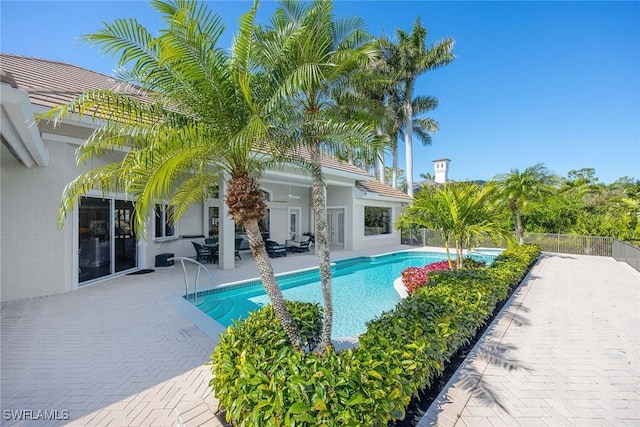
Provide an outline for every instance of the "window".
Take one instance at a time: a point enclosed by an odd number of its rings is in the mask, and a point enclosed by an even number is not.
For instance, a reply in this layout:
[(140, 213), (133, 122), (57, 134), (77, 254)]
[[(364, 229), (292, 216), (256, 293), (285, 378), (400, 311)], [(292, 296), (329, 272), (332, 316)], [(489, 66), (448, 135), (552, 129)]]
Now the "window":
[(291, 212), (290, 215), (290, 233), (295, 234), (295, 233), (297, 229), (297, 213), (295, 212)]
[[(262, 235), (263, 239), (269, 239), (270, 233), (270, 211), (271, 210), (267, 209), (264, 216), (258, 220), (259, 229)], [(241, 235), (242, 236), (247, 236), (244, 228), (241, 224), (235, 223), (235, 235), (237, 236)]]
[(171, 237), (175, 236), (175, 227), (173, 219), (173, 207), (169, 205), (163, 204), (156, 204), (155, 211), (155, 238)]
[(219, 197), (219, 187), (217, 186), (209, 186), (207, 190), (207, 198), (214, 199), (218, 199)]
[(218, 238), (219, 232), (219, 207), (209, 207), (209, 227), (208, 236)]
[(389, 234), (391, 233), (391, 216), (392, 208), (365, 206), (364, 209), (364, 232), (365, 236)]
[(289, 213), (290, 218), (289, 219), (289, 230), (290, 238), (294, 238), (300, 239), (299, 232), (300, 234), (298, 220), (300, 213), (300, 208), (290, 208)]

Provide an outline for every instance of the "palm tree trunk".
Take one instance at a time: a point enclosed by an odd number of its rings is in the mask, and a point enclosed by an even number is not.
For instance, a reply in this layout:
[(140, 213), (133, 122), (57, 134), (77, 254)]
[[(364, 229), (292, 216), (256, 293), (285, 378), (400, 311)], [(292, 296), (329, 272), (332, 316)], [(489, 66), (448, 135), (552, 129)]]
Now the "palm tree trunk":
[(411, 81), (407, 81), (406, 86), (404, 111), (405, 117), (405, 141), (406, 163), (405, 167), (406, 169), (407, 195), (413, 197), (413, 161), (412, 146), (413, 124), (413, 114), (411, 101), (412, 97), (412, 87), (413, 83)]
[(397, 188), (398, 166), (398, 148), (397, 135), (393, 146), (392, 173), (392, 182), (391, 184), (393, 188)]
[(298, 349), (302, 349), (302, 341), (298, 330), (286, 306), (285, 300), (279, 286), (276, 281), (273, 269), (269, 259), (259, 227), (257, 220), (253, 219), (243, 223), (246, 232), (252, 254), (254, 258), (264, 287), (273, 307), (274, 312), (276, 316), (285, 330), (293, 346)]
[[(385, 183), (385, 174), (384, 149), (383, 147), (379, 153), (377, 153), (378, 167), (378, 178), (380, 182)], [(380, 126), (376, 126), (376, 132), (377, 136), (381, 137), (384, 133)]]
[(521, 215), (519, 210), (516, 210), (514, 214), (516, 221), (516, 235), (518, 239), (520, 245), (524, 244), (523, 243), (523, 230), (522, 226)]
[(449, 269), (452, 269), (453, 264), (451, 259), (449, 242), (448, 241), (448, 237), (449, 236), (445, 237), (445, 248), (447, 256), (448, 265)]
[(262, 217), (266, 211), (266, 205), (257, 181), (246, 172), (229, 179), (225, 204), (229, 207), (229, 212), (236, 222), (242, 224), (245, 228), (249, 242), (263, 285), (273, 307), (274, 313), (284, 329), (292, 345), (298, 349), (302, 349), (302, 342), (299, 331), (292, 319), (285, 302), (282, 292), (276, 281), (272, 266), (268, 257), (258, 223), (258, 219)]
[(326, 200), (324, 179), (321, 168), (320, 157), (320, 148), (316, 145), (310, 150), (312, 179), (312, 196), (315, 218), (315, 237), (321, 282), (321, 286), (324, 304), (324, 313), (322, 331), (322, 338), (317, 350), (317, 354), (323, 354), (332, 346), (331, 341), (331, 334), (333, 314), (331, 272), (330, 254), (328, 244), (328, 230), (326, 208)]

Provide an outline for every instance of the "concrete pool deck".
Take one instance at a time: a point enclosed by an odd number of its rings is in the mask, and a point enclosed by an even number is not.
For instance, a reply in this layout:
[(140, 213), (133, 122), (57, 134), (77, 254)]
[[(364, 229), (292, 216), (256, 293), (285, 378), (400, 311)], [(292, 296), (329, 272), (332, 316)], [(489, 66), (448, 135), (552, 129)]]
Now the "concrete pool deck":
[[(71, 293), (2, 304), (0, 312), (1, 375), (0, 394), (3, 425), (145, 426), (204, 425), (223, 425), (215, 417), (217, 403), (208, 386), (211, 371), (206, 364), (215, 342), (189, 321), (175, 308), (172, 296), (185, 290), (180, 265), (141, 275), (120, 277), (88, 286)], [(610, 258), (557, 255), (543, 257), (502, 318), (513, 317), (503, 335), (508, 338), (515, 330), (514, 342), (502, 340), (499, 345), (518, 354), (510, 356), (511, 362), (529, 368), (489, 374), (492, 365), (479, 372), (499, 379), (504, 375), (530, 375), (530, 368), (540, 377), (559, 379), (576, 389), (574, 395), (548, 393), (552, 397), (522, 397), (516, 385), (508, 385), (509, 393), (500, 394), (500, 403), (512, 411), (534, 400), (555, 400), (557, 405), (578, 405), (555, 409), (563, 418), (572, 420), (567, 414), (577, 407), (591, 421), (614, 425), (614, 421), (638, 425), (640, 410), (639, 364), (640, 357), (639, 286), (640, 274)], [(247, 253), (236, 269), (224, 271), (212, 268), (217, 284), (257, 277), (255, 263)], [(314, 254), (299, 254), (272, 260), (276, 273), (311, 267), (317, 263)], [(465, 410), (475, 418), (480, 411), (497, 411), (489, 402), (473, 397), (464, 402), (453, 399), (462, 410), (458, 425), (475, 425), (476, 419), (465, 420)], [(526, 411), (528, 424), (542, 425), (555, 415), (543, 407)], [(447, 425), (447, 404), (440, 404), (433, 419), (424, 418), (420, 425)], [(333, 252), (332, 259), (374, 254), (410, 248), (399, 246), (381, 251)], [(45, 410), (54, 412), (57, 421), (25, 421)], [(547, 390), (528, 386), (547, 382), (521, 382), (524, 392)], [(494, 420), (483, 414), (487, 425)], [(492, 332), (501, 331), (500, 326), (493, 326)], [(207, 279), (203, 276), (201, 282), (204, 288)]]

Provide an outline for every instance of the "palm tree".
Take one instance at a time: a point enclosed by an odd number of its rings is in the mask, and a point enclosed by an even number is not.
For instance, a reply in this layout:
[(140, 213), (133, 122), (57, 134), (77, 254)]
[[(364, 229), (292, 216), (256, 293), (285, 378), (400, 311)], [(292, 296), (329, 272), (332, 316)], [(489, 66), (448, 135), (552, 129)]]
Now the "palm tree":
[[(403, 76), (400, 69), (400, 46), (387, 38), (383, 38), (378, 41), (381, 53), (381, 60), (377, 61), (379, 74), (385, 75), (383, 79), (372, 79), (384, 91), (383, 102), (385, 108), (382, 115), (386, 131), (389, 136), (389, 147), (392, 152), (392, 161), (393, 173), (391, 179), (391, 187), (398, 188), (398, 139), (406, 139), (405, 100), (405, 94)], [(431, 145), (431, 134), (439, 130), (438, 122), (428, 117), (421, 117), (427, 112), (435, 109), (438, 105), (438, 99), (430, 96), (415, 96), (410, 103), (413, 116), (411, 121), (413, 125), (411, 131), (424, 145)]]
[[(427, 112), (436, 108), (439, 102), (437, 98), (429, 96), (416, 96), (411, 103), (411, 110), (414, 117), (411, 119), (413, 136), (416, 136), (423, 145), (430, 145), (432, 141), (431, 134), (439, 131), (439, 125), (437, 121), (429, 117), (421, 117)], [(405, 102), (400, 102), (401, 107), (396, 110), (398, 114), (397, 120), (393, 122), (396, 127), (392, 128), (396, 143), (393, 149), (393, 167), (397, 172), (398, 164), (398, 139), (407, 139), (407, 122), (404, 115), (406, 111)], [(397, 173), (393, 176), (397, 178)], [(407, 180), (409, 175), (407, 174)]]
[(515, 227), (515, 234), (518, 240), (519, 244), (523, 244), (523, 236), (524, 232), (522, 224), (522, 215), (532, 201), (542, 201), (553, 194), (551, 184), (554, 182), (555, 178), (547, 169), (542, 162), (527, 168), (521, 172), (517, 169), (513, 169), (507, 174), (503, 174), (496, 176), (499, 199), (505, 202), (512, 216)]
[[(387, 139), (383, 131), (380, 121), (383, 104), (372, 92), (368, 83), (362, 83), (372, 74), (365, 72), (355, 72), (349, 82), (343, 80), (343, 84), (332, 85), (329, 96), (330, 102), (327, 108), (327, 113), (335, 122), (352, 123), (364, 122), (370, 123), (372, 128), (375, 128), (375, 136), (372, 140), (372, 148), (363, 151), (359, 146), (345, 146), (346, 153), (336, 153), (338, 158), (349, 162), (367, 171), (371, 170), (369, 166), (374, 164), (375, 174), (379, 174), (380, 164), (384, 164), (383, 160), (384, 154), (384, 145)], [(383, 182), (384, 177), (377, 176)], [(379, 168), (375, 167), (376, 161)]]
[(425, 180), (433, 180), (434, 178), (433, 173), (429, 172), (425, 172), (427, 173), (420, 173), (419, 177)]
[[(378, 180), (384, 183), (389, 182), (386, 178), (385, 153), (386, 149), (392, 149), (397, 146), (397, 141), (392, 140), (390, 133), (397, 126), (394, 122), (397, 118), (397, 113), (394, 109), (395, 105), (391, 105), (391, 99), (397, 91), (398, 82), (393, 79), (393, 74), (388, 60), (389, 42), (385, 39), (379, 39), (374, 41), (376, 47), (379, 51), (379, 56), (353, 75), (351, 82), (353, 91), (359, 95), (360, 105), (368, 114), (367, 120), (372, 122), (377, 136), (381, 141), (379, 152), (376, 155), (376, 164), (375, 171)], [(397, 139), (397, 132), (394, 137)]]
[(425, 72), (449, 64), (455, 57), (452, 51), (454, 43), (453, 39), (447, 38), (431, 46), (426, 46), (427, 30), (421, 24), (417, 17), (410, 35), (400, 29), (396, 30), (398, 38), (398, 45), (392, 60), (399, 80), (403, 82), (403, 91), (402, 95), (405, 137), (407, 187), (407, 194), (413, 197), (413, 167), (412, 140), (414, 133), (413, 93), (416, 79)]
[(80, 175), (65, 188), (61, 203), (60, 220), (72, 209), (75, 201), (92, 189), (100, 189), (104, 192), (122, 192), (136, 202), (134, 222), (140, 236), (157, 200), (169, 199), (177, 219), (194, 203), (206, 197), (207, 189), (217, 184), (220, 170), (227, 175), (228, 185), (226, 200), (230, 214), (236, 222), (243, 225), (264, 286), (276, 315), (294, 346), (301, 348), (300, 335), (291, 317), (271, 266), (258, 225), (266, 210), (266, 205), (257, 180), (271, 159), (259, 154), (269, 152), (274, 130), (267, 122), (274, 113), (269, 99), (278, 94), (267, 74), (253, 74), (255, 43), (253, 33), (257, 3), (240, 19), (240, 28), (231, 51), (216, 46), (224, 28), (219, 17), (209, 11), (205, 4), (194, 0), (174, 1), (152, 0), (151, 6), (162, 14), (167, 27), (156, 38), (135, 19), (119, 19), (96, 33), (86, 36), (84, 40), (98, 45), (103, 53), (116, 56), (120, 67), (128, 67), (116, 75), (118, 81), (131, 89), (127, 91), (89, 91), (65, 105), (52, 109), (46, 116), (59, 121), (74, 114), (91, 115), (103, 123), (78, 151), (78, 163), (125, 147), (129, 150), (122, 161), (96, 167)]
[(450, 242), (453, 242), (456, 253), (456, 268), (463, 268), (463, 251), (481, 239), (486, 234), (496, 242), (508, 238), (509, 232), (500, 225), (491, 202), (496, 187), (487, 185), (481, 187), (474, 183), (446, 183), (441, 187), (433, 186), (417, 194), (413, 203), (404, 211), (400, 221), (400, 226), (409, 226), (414, 225), (432, 229), (438, 232), (444, 240), (449, 267), (453, 265), (450, 252)]
[(324, 304), (324, 312), (322, 338), (317, 351), (322, 353), (331, 346), (331, 334), (333, 311), (331, 281), (331, 266), (327, 235), (326, 190), (321, 164), (322, 158), (327, 154), (350, 153), (355, 149), (360, 150), (362, 158), (373, 158), (365, 153), (370, 149), (374, 134), (367, 124), (337, 121), (331, 111), (332, 100), (330, 94), (333, 86), (346, 83), (349, 74), (373, 58), (377, 52), (373, 45), (366, 44), (370, 38), (363, 30), (365, 24), (360, 18), (334, 19), (332, 2), (324, 0), (308, 2), (282, 1), (268, 26), (257, 34), (261, 49), (261, 61), (265, 71), (283, 83), (280, 101), (289, 105), (286, 120), (290, 131), (289, 138), (283, 138), (281, 146), (284, 154), (298, 154), (298, 160), (306, 164), (312, 175), (312, 195), (315, 217), (315, 236)]

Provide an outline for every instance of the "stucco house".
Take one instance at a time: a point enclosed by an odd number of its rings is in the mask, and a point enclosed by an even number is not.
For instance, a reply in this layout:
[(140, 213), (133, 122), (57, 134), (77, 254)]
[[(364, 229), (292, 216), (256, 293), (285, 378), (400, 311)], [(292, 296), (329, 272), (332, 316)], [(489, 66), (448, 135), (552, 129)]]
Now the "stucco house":
[[(1, 140), (0, 193), (0, 301), (8, 301), (73, 291), (80, 287), (143, 268), (155, 267), (156, 255), (165, 253), (193, 257), (195, 252), (191, 241), (202, 241), (206, 236), (216, 235), (220, 243), (219, 263), (212, 268), (231, 269), (235, 264), (234, 250), (235, 238), (244, 235), (228, 215), (224, 200), (226, 182), (220, 180), (217, 196), (193, 207), (175, 225), (168, 221), (170, 206), (158, 200), (153, 219), (146, 229), (146, 236), (134, 236), (128, 224), (134, 203), (121, 194), (110, 194), (106, 198), (100, 193), (89, 193), (66, 219), (62, 231), (56, 225), (63, 188), (78, 175), (96, 164), (76, 165), (75, 150), (94, 132), (95, 126), (88, 120), (67, 120), (55, 127), (49, 122), (34, 123), (33, 117), (89, 89), (112, 89), (116, 83), (108, 76), (72, 65), (49, 60), (0, 53)], [(330, 247), (348, 250), (395, 245), (400, 243), (400, 233), (392, 227), (401, 211), (412, 199), (401, 192), (375, 180), (371, 175), (355, 166), (328, 156), (323, 159), (323, 170), (326, 177)], [(286, 168), (266, 172), (260, 182), (268, 204), (268, 214), (261, 223), (265, 236), (280, 242), (313, 230), (313, 211), (311, 203), (311, 178), (299, 169)], [(120, 159), (124, 153), (114, 152), (104, 162)]]

